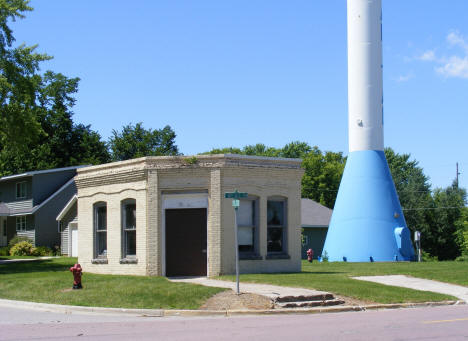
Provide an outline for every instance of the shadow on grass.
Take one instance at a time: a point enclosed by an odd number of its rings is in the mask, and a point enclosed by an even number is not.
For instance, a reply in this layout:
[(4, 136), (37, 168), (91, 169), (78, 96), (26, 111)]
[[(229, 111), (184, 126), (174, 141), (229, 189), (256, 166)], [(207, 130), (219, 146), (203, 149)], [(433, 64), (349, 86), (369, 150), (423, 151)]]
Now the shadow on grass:
[(69, 267), (73, 266), (73, 260), (62, 260), (59, 262), (48, 259), (44, 260), (38, 260), (23, 262), (15, 262), (0, 264), (0, 274), (26, 273), (37, 272), (57, 272), (68, 271)]

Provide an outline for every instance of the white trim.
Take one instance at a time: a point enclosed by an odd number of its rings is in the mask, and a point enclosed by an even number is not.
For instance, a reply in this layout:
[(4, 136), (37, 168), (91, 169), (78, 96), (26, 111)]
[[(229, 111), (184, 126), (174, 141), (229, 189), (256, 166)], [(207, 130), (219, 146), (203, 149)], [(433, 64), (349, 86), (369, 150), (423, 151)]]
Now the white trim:
[(65, 206), (61, 211), (58, 216), (57, 215), (56, 221), (60, 221), (65, 215), (77, 200), (77, 194), (75, 194), (68, 202)]
[[(162, 194), (162, 233), (161, 238), (162, 242), (161, 249), (161, 254), (162, 276), (166, 276), (166, 224), (165, 209), (175, 209), (198, 208), (207, 208), (207, 224), (208, 222), (209, 211), (208, 202), (208, 193), (180, 193), (176, 194)], [(207, 234), (207, 275), (209, 268), (209, 253), (208, 236), (208, 232)]]

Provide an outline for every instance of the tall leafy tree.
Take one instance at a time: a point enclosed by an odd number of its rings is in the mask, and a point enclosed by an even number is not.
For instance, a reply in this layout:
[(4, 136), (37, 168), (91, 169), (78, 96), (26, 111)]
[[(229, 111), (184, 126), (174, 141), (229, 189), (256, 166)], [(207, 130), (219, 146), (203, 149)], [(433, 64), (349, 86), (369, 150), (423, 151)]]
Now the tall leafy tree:
[(423, 232), (423, 236), (422, 240), (423, 246), (431, 254), (436, 256), (441, 260), (448, 260), (456, 258), (462, 254), (464, 246), (464, 220), (463, 211), (466, 204), (466, 190), (457, 186), (454, 181), (452, 185), (444, 189), (438, 188), (433, 192), (434, 208), (432, 212), (432, 220), (430, 228)]
[(178, 148), (175, 143), (176, 134), (169, 125), (162, 129), (156, 130), (144, 128), (141, 122), (140, 122), (135, 125), (129, 124), (123, 127), (121, 131), (113, 130), (111, 138), (109, 140), (109, 144), (112, 160), (117, 161), (126, 160), (139, 157), (148, 156), (179, 155)]
[(38, 97), (38, 89), (41, 85), (42, 79), (38, 74), (40, 62), (50, 59), (49, 55), (36, 53), (37, 46), (29, 46), (21, 45), (14, 47), (15, 38), (8, 22), (24, 18), (24, 13), (32, 10), (27, 1), (23, 0), (0, 0), (0, 143), (3, 147), (8, 144), (11, 148), (24, 149), (24, 143), (36, 141), (42, 130), (37, 118), (41, 108), (37, 101)]
[(302, 197), (312, 199), (330, 208), (333, 208), (338, 191), (346, 160), (341, 153), (329, 152), (331, 151), (323, 152), (315, 146), (303, 159), (303, 167), (305, 171), (302, 181)]

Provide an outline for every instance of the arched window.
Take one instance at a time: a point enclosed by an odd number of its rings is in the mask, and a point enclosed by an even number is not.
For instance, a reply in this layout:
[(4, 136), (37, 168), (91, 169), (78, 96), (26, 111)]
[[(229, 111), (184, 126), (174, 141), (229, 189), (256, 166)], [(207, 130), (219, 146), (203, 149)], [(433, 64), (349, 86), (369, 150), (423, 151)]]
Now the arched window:
[(132, 258), (136, 257), (136, 199), (127, 199), (122, 201), (121, 209), (122, 213), (122, 258)]
[(107, 206), (105, 202), (99, 202), (94, 204), (94, 231), (95, 239), (94, 237), (95, 253), (95, 258), (107, 258)]

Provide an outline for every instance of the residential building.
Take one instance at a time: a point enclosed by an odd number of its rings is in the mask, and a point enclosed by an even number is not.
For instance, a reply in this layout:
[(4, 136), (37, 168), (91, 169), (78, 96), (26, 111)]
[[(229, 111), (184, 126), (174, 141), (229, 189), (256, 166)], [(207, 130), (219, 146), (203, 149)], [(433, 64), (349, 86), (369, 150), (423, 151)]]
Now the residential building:
[(0, 236), (0, 246), (5, 246), (15, 235), (28, 237), (37, 246), (41, 245), (51, 247), (60, 246), (60, 236), (55, 219), (64, 206), (76, 192), (76, 187), (73, 179), (79, 166), (63, 168), (28, 172), (0, 178)]

